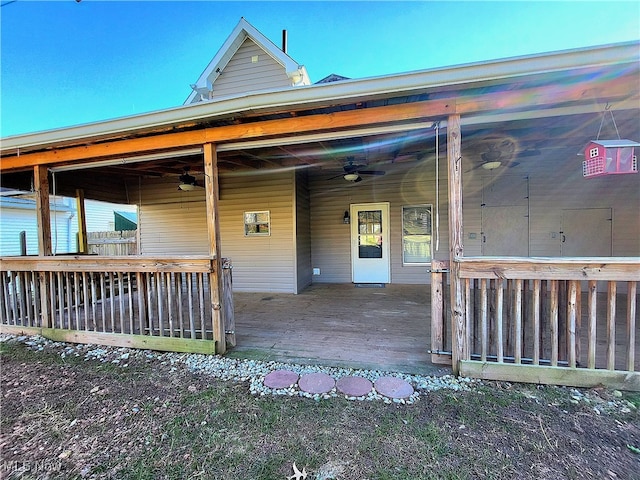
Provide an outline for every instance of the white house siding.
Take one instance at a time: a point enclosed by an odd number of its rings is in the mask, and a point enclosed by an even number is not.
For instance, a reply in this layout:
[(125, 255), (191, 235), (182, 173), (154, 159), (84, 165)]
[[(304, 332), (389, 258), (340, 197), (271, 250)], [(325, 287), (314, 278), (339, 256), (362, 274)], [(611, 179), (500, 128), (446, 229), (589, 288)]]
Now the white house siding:
[[(216, 97), (268, 89), (285, 87), (290, 86), (290, 81), (287, 76), (284, 67), (277, 62), (249, 38), (247, 38), (223, 70), (213, 84), (213, 95)], [(253, 57), (257, 57), (257, 62), (252, 61)]]
[[(294, 176), (292, 172), (222, 177), (220, 184), (220, 226), (222, 255), (233, 262), (233, 277), (234, 289), (240, 291), (275, 292), (295, 292), (295, 278), (294, 227), (293, 216), (294, 192)], [(200, 189), (190, 192), (178, 191), (176, 178), (144, 180), (140, 194), (141, 204), (139, 209), (141, 253), (145, 255), (204, 255), (208, 254), (208, 240), (204, 191)], [(244, 211), (271, 211), (271, 236), (244, 237)]]
[(295, 220), (296, 264), (296, 293), (300, 292), (304, 288), (312, 283), (311, 246), (310, 202), (310, 198), (307, 172), (301, 171), (296, 172), (296, 202), (295, 209), (296, 213)]
[[(429, 204), (435, 206), (435, 164), (433, 158), (418, 162), (392, 165), (385, 176), (366, 176), (362, 182), (350, 183), (341, 178), (327, 180), (331, 175), (321, 172), (314, 172), (310, 179), (311, 205), (312, 267), (320, 269), (320, 275), (314, 275), (313, 279), (314, 283), (351, 283), (350, 226), (343, 223), (344, 212), (349, 209), (350, 204), (359, 203), (390, 202), (391, 283), (404, 284), (421, 284), (429, 282), (429, 268), (425, 266), (402, 266), (402, 205)], [(433, 255), (437, 259), (448, 259), (448, 221), (446, 195), (446, 165), (443, 160), (440, 167), (440, 226), (440, 250)], [(435, 250), (435, 221), (434, 219), (432, 249)]]
[[(26, 198), (2, 198), (0, 209), (0, 256), (17, 256), (21, 254), (20, 239), (20, 232), (26, 232), (27, 255), (38, 255), (38, 234), (35, 205), (33, 200)], [(62, 199), (63, 205), (57, 205), (53, 201), (50, 208), (51, 222), (52, 248), (55, 253), (66, 253), (75, 252), (77, 248), (76, 239), (77, 227), (75, 213), (69, 205), (72, 199)]]

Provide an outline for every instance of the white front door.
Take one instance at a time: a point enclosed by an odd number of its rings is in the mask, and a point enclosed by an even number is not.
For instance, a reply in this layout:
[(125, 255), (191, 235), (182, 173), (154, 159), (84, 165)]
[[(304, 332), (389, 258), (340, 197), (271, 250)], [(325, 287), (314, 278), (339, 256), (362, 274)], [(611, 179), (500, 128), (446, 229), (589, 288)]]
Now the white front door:
[(357, 283), (390, 283), (389, 228), (389, 203), (373, 203), (371, 204), (352, 204), (350, 208), (351, 232), (352, 282)]

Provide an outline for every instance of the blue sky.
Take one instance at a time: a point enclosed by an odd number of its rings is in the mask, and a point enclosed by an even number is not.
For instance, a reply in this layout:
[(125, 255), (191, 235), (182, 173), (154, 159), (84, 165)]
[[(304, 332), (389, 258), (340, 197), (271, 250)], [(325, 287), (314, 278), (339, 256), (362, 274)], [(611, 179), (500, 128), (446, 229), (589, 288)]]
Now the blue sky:
[(408, 2), (276, 1), (223, 2), (207, 1), (133, 1), (63, 0), (42, 2), (1, 0), (0, 137), (63, 127), (180, 106), (188, 96), (190, 88), (242, 16), (275, 43), (280, 45), (283, 28), (288, 31), (288, 54), (305, 66), (314, 82), (334, 72), (354, 79), (574, 48), (636, 40), (640, 39), (640, 1), (503, 2), (415, 1)]

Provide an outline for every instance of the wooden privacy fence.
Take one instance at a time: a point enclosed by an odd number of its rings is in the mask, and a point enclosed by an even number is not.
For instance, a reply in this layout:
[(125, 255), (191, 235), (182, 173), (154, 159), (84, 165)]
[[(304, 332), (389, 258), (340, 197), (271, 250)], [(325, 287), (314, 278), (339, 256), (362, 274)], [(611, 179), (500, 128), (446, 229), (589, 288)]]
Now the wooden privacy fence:
[(88, 253), (93, 255), (110, 256), (137, 255), (137, 230), (124, 230), (120, 231), (88, 232), (87, 237)]
[[(605, 385), (632, 390), (640, 390), (640, 357), (637, 353), (637, 284), (640, 279), (640, 262), (636, 259), (525, 259), (480, 257), (459, 259), (459, 269), (464, 295), (463, 349), (465, 353), (460, 363), (460, 374), (487, 379), (581, 386)], [(451, 363), (452, 340), (456, 327), (452, 325), (449, 293), (450, 283), (448, 262), (435, 262), (432, 266), (432, 362)]]
[[(3, 258), (0, 282), (0, 330), (9, 333), (38, 333), (55, 340), (112, 345), (173, 351), (216, 353), (216, 328), (211, 291), (214, 262), (207, 257), (152, 258), (148, 257), (58, 257)], [(233, 303), (230, 262), (226, 261), (223, 271), (223, 302)], [(233, 307), (220, 308), (227, 339), (234, 345), (233, 324)]]

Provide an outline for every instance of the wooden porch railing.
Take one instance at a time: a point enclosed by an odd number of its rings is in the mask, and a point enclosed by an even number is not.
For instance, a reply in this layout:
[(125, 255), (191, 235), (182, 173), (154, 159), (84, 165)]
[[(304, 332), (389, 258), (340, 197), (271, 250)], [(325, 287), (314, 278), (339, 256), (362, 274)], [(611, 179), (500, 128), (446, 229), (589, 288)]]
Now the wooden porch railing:
[[(172, 351), (215, 353), (216, 339), (213, 316), (214, 310), (210, 288), (214, 262), (207, 257), (184, 257), (164, 258), (138, 257), (57, 256), (53, 257), (6, 257), (1, 259), (0, 278), (0, 331), (12, 333), (39, 333), (54, 340), (102, 344)], [(227, 266), (222, 273), (229, 280), (224, 282), (224, 302), (232, 302), (230, 262), (224, 262)], [(233, 306), (221, 310), (225, 324), (233, 325)]]
[[(640, 279), (640, 261), (636, 259), (611, 258), (601, 259), (527, 259), (478, 257), (458, 259), (460, 278), (463, 283), (465, 330), (460, 374), (482, 378), (580, 386), (606, 385), (618, 388), (640, 390), (640, 357), (636, 354), (637, 304), (637, 283)], [(448, 280), (447, 263), (439, 262), (432, 267), (432, 361), (440, 363), (450, 361), (452, 330), (448, 295), (444, 294)]]

